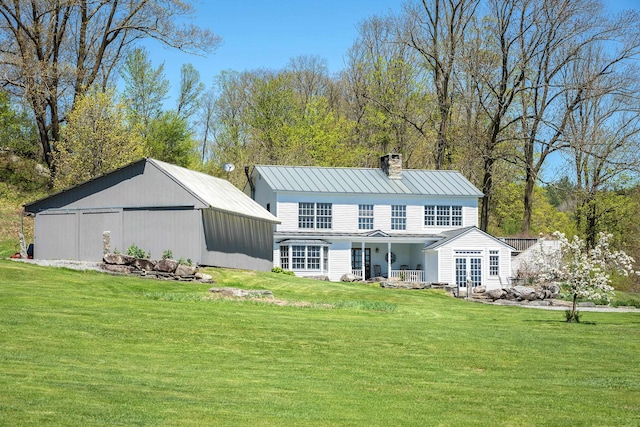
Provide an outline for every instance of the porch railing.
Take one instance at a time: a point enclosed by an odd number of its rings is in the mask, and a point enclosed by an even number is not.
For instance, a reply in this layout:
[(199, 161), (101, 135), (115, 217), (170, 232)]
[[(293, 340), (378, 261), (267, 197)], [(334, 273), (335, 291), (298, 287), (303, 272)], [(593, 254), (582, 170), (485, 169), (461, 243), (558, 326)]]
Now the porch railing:
[(423, 283), (424, 281), (424, 270), (391, 270), (390, 278), (397, 278), (402, 281), (410, 282)]
[[(397, 278), (402, 281), (418, 283), (424, 283), (425, 279), (424, 270), (391, 270), (390, 278)], [(351, 273), (358, 278), (362, 278), (362, 269), (352, 269)]]

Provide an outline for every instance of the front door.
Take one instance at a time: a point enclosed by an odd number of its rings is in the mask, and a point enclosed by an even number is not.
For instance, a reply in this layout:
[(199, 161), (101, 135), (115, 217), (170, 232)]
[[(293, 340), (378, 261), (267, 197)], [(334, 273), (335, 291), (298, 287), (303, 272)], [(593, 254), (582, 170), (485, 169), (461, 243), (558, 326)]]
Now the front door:
[[(352, 258), (351, 260), (352, 270), (362, 270), (362, 248), (352, 248)], [(365, 280), (371, 277), (371, 248), (364, 248), (365, 274)]]

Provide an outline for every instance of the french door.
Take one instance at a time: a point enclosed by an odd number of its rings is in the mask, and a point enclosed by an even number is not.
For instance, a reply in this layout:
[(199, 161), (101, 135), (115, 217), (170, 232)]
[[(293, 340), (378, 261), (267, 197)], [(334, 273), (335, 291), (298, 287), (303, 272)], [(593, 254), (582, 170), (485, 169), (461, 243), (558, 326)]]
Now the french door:
[(469, 278), (472, 284), (472, 287), (480, 286), (482, 282), (482, 259), (480, 251), (468, 251), (468, 253), (460, 253), (456, 252), (455, 259), (455, 279), (457, 287), (466, 288), (467, 286), (467, 278)]

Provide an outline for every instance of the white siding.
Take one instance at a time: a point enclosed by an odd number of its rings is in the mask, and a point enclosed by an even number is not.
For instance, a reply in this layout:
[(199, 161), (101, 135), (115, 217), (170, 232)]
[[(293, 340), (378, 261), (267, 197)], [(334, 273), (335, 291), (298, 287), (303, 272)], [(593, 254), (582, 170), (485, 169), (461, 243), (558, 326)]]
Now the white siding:
[[(511, 274), (511, 258), (510, 251), (504, 245), (483, 233), (478, 230), (471, 230), (470, 232), (448, 243), (437, 249), (440, 260), (440, 281), (452, 284), (455, 284), (455, 274), (454, 259), (456, 250), (477, 250), (482, 251), (482, 271), (483, 277), (482, 284), (486, 285), (488, 289), (498, 288), (502, 285), (507, 283), (507, 279)], [(498, 250), (500, 258), (499, 277), (493, 277), (489, 276), (489, 250)]]
[(351, 272), (351, 243), (344, 241), (336, 241), (330, 246), (329, 253), (329, 279), (332, 281), (339, 281), (343, 274)]
[[(361, 232), (358, 228), (358, 204), (374, 204), (374, 229), (386, 232), (414, 234), (423, 233), (435, 234), (460, 227), (424, 227), (424, 205), (450, 205), (463, 206), (463, 227), (477, 225), (478, 221), (477, 217), (478, 211), (476, 198), (468, 198), (446, 199), (440, 198), (388, 196), (387, 197), (366, 195), (359, 196), (331, 195), (323, 195), (287, 193), (278, 195), (277, 208), (271, 210), (282, 223), (276, 227), (278, 231), (298, 231), (298, 204), (302, 202), (325, 203), (332, 203), (332, 227), (330, 231), (346, 233)], [(391, 209), (392, 205), (406, 205), (406, 230), (391, 230)], [(256, 200), (262, 205), (271, 198), (262, 196), (258, 197), (258, 187), (256, 187)]]
[(425, 281), (431, 283), (435, 283), (439, 282), (438, 267), (438, 255), (436, 251), (428, 251), (425, 256), (426, 261), (425, 270)]

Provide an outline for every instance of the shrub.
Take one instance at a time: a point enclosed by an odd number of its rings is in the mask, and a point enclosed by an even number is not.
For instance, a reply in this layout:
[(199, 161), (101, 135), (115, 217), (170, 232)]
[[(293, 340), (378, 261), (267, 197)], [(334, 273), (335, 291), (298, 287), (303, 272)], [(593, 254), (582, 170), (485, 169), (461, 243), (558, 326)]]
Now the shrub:
[(150, 252), (146, 252), (142, 249), (138, 247), (134, 244), (132, 244), (127, 250), (127, 255), (132, 256), (136, 258), (142, 259), (145, 258), (150, 258)]
[(173, 255), (172, 250), (168, 249), (168, 250), (163, 251), (162, 255), (162, 259), (172, 259), (173, 257)]
[(277, 273), (294, 276), (296, 274), (292, 271), (283, 269), (284, 268), (278, 267), (274, 267), (270, 270), (274, 273)]
[(565, 313), (566, 321), (569, 323), (575, 322), (576, 323), (580, 323), (581, 312), (577, 311), (573, 312), (572, 310), (566, 310)]

